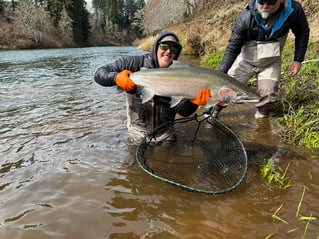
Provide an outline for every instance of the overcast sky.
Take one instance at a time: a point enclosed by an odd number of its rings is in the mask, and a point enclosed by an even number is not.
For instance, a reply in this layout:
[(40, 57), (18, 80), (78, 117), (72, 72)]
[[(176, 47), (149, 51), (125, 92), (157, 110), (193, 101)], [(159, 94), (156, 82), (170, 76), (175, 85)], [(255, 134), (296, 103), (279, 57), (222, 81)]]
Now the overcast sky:
[(86, 1), (88, 10), (91, 10), (92, 6), (92, 0), (84, 0)]

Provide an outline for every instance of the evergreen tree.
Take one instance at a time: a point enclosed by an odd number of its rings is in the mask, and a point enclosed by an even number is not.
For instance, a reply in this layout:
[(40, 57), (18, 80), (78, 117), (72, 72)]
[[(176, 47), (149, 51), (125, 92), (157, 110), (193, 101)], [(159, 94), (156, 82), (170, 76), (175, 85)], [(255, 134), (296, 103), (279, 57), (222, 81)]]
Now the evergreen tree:
[(1, 17), (4, 13), (4, 1), (2, 0), (0, 0), (0, 15)]
[(93, 0), (92, 4), (95, 10), (95, 14), (100, 14), (101, 10), (105, 16), (97, 18), (95, 18), (100, 20), (100, 23), (96, 23), (94, 24), (102, 26), (105, 28), (112, 29), (115, 36), (118, 31), (129, 30), (138, 36), (142, 36), (144, 27), (140, 25), (143, 24), (143, 19), (138, 19), (144, 16), (142, 9), (144, 8), (145, 4), (144, 0)]
[(61, 20), (63, 11), (65, 9), (72, 4), (72, 1), (70, 0), (48, 0), (47, 5), (47, 9), (50, 13), (53, 25), (56, 27), (59, 25), (59, 21)]
[[(69, 22), (72, 22), (72, 26), (73, 40), (78, 43), (85, 43), (88, 38), (90, 29), (89, 22), (89, 13), (86, 8), (86, 2), (83, 0), (47, 0), (46, 3), (46, 8), (50, 13), (51, 18), (53, 25), (57, 28), (61, 27), (61, 25), (65, 25), (65, 22), (61, 24), (61, 20)], [(43, 4), (45, 3), (45, 0), (37, 0), (38, 3)], [(70, 21), (65, 14), (65, 10), (70, 18)], [(70, 33), (63, 33), (63, 35), (68, 34)], [(62, 30), (64, 29), (59, 29)]]
[(67, 6), (67, 10), (68, 14), (72, 20), (73, 28), (73, 40), (78, 43), (84, 43), (87, 41), (89, 34), (90, 29), (89, 22), (89, 13), (86, 8), (85, 6), (86, 4), (84, 0), (70, 0), (72, 1), (71, 5)]

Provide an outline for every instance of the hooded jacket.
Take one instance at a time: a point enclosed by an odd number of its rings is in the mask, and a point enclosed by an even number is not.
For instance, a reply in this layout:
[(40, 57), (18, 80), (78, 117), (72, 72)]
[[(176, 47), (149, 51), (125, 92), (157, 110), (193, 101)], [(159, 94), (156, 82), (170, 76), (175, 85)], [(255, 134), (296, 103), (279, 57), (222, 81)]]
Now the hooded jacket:
[(290, 29), (291, 29), (295, 37), (295, 46), (294, 61), (303, 62), (306, 53), (309, 37), (309, 32), (310, 32), (306, 16), (301, 4), (293, 0), (287, 0), (283, 3), (280, 6), (276, 13), (269, 20), (271, 24), (268, 26), (264, 25), (257, 10), (257, 0), (250, 0), (248, 4), (239, 16), (232, 31), (232, 33), (221, 64), (219, 69), (224, 72), (227, 73), (237, 57), (240, 53), (243, 46), (250, 41), (267, 42), (279, 41), (279, 39), (284, 38), (288, 33)]
[[(181, 101), (176, 107), (172, 108), (170, 106), (171, 98), (167, 97), (154, 96), (152, 100), (143, 104), (137, 87), (133, 92), (127, 93), (128, 113), (128, 126), (135, 125), (144, 129), (151, 130), (163, 123), (174, 120), (176, 113), (178, 113), (183, 116), (188, 116), (194, 112), (195, 112), (198, 106), (192, 103), (187, 99)], [(143, 68), (150, 69), (155, 68), (159, 68), (159, 65), (157, 57), (157, 51), (160, 41), (166, 36), (173, 36), (178, 43), (178, 37), (173, 32), (163, 32), (158, 36), (153, 45), (151, 53), (137, 56), (126, 56), (121, 58), (110, 64), (100, 67), (96, 72), (94, 78), (97, 83), (103, 86), (116, 86), (116, 74), (124, 70), (129, 70), (133, 72), (139, 71)], [(175, 55), (175, 60), (177, 60), (183, 47), (179, 45), (180, 50)]]

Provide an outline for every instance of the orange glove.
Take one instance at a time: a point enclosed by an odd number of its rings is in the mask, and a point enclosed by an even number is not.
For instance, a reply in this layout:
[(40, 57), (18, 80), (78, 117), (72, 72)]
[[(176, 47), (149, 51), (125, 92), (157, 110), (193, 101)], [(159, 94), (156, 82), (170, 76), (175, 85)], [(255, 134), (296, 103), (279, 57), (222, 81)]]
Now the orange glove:
[(117, 86), (118, 86), (127, 92), (129, 92), (135, 89), (136, 87), (136, 86), (133, 81), (129, 78), (129, 74), (132, 73), (131, 71), (127, 70), (123, 70), (123, 71), (117, 74), (116, 77), (116, 81), (115, 79)]
[(197, 105), (202, 105), (200, 106), (206, 105), (206, 104), (211, 96), (211, 94), (210, 89), (203, 89), (205, 90), (200, 90), (197, 95), (197, 98), (195, 99), (191, 99), (190, 102)]

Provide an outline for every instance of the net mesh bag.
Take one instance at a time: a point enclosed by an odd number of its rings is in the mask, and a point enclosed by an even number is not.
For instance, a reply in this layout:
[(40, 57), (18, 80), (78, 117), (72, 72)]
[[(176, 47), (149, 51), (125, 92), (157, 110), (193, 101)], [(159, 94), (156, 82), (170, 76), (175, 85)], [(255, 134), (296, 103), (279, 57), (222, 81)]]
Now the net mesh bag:
[(189, 191), (200, 192), (210, 194), (219, 194), (229, 192), (236, 188), (242, 181), (246, 175), (248, 162), (246, 152), (242, 143), (235, 133), (220, 121), (205, 114), (199, 116), (195, 115), (194, 117), (178, 119), (171, 123), (164, 124), (155, 129), (144, 138), (137, 147), (136, 154), (136, 158), (139, 165), (145, 172), (163, 181), (180, 187)]

